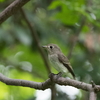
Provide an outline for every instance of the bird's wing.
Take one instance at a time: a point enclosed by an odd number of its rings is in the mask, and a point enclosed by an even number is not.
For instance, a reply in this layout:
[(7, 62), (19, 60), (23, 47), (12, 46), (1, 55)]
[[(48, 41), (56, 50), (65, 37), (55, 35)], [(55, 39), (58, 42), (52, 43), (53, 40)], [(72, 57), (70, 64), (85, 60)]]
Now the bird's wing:
[(66, 56), (65, 56), (61, 53), (62, 54), (58, 54), (58, 59), (68, 70), (72, 75), (74, 78), (75, 80), (75, 75), (71, 65), (69, 61)]

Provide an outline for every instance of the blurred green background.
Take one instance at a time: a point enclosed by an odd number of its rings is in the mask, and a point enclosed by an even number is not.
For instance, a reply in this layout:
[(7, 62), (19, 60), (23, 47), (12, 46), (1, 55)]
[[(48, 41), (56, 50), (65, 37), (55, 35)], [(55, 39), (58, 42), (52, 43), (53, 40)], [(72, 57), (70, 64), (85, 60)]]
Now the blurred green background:
[[(5, 76), (16, 79), (21, 79), (34, 81), (38, 82), (42, 82), (46, 80), (48, 77), (48, 72), (45, 66), (43, 58), (40, 52), (34, 37), (25, 19), (25, 16), (27, 17), (26, 19), (29, 21), (32, 26), (33, 31), (34, 29), (34, 34), (36, 34), (38, 38), (38, 43), (39, 45), (42, 50), (41, 46), (46, 44), (53, 43), (58, 44), (62, 50), (64, 54), (70, 58), (71, 65), (72, 65), (76, 75), (77, 79), (84, 82), (89, 83), (90, 83), (92, 79), (96, 84), (100, 84), (100, 29), (100, 0), (32, 0), (25, 5), (24, 4), (23, 10), (20, 10), (14, 13), (14, 15), (9, 18), (4, 22), (3, 23), (0, 28), (0, 72), (4, 74)], [(0, 83), (0, 100), (36, 100), (36, 90), (31, 88), (15, 86), (8, 86), (1, 82)], [(76, 95), (74, 99), (68, 98), (68, 96), (66, 93), (56, 90), (57, 94), (55, 100), (68, 100), (88, 100), (88, 93), (84, 91), (80, 90), (80, 92)], [(14, 0), (0, 0), (0, 12), (1, 12)], [(56, 73), (56, 71), (52, 68), (52, 72)], [(98, 100), (99, 100), (100, 96), (99, 92), (98, 95)], [(45, 54), (47, 53), (43, 50)], [(81, 96), (79, 96), (80, 94), (81, 92)], [(24, 12), (25, 15), (23, 15)]]

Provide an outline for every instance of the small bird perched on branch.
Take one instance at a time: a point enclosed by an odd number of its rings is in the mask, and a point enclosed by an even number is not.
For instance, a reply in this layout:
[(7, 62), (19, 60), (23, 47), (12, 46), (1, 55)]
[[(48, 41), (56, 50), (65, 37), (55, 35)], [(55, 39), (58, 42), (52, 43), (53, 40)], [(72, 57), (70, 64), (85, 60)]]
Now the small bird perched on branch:
[(61, 51), (59, 47), (55, 44), (49, 44), (42, 47), (46, 49), (48, 53), (48, 57), (51, 63), (52, 65), (53, 63), (54, 68), (58, 71), (62, 73), (63, 75), (67, 75), (68, 70), (69, 71), (75, 80), (75, 75), (72, 68), (70, 63), (67, 57), (65, 56), (64, 55)]

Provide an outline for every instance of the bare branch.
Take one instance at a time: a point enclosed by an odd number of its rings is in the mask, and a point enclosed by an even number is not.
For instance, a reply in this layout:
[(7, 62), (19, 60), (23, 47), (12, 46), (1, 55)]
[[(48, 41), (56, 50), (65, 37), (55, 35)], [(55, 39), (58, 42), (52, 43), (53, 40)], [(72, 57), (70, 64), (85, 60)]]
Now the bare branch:
[(25, 80), (17, 79), (13, 79), (5, 77), (4, 75), (0, 73), (0, 81), (8, 85), (21, 86), (26, 87), (30, 87), (31, 88), (43, 90), (49, 88), (51, 84), (52, 84), (50, 79), (48, 79), (44, 82), (40, 83), (41, 82), (36, 82)]
[(51, 91), (51, 100), (55, 100), (56, 94), (56, 89), (55, 84), (56, 83), (52, 84)]
[(97, 96), (97, 94), (93, 91), (91, 91), (89, 96), (89, 100), (96, 100)]
[(6, 8), (0, 13), (0, 24), (1, 24), (14, 13), (18, 10), (25, 4), (31, 0), (14, 0), (14, 2), (13, 2)]
[[(5, 77), (4, 75), (0, 73), (0, 81), (8, 85), (21, 86), (28, 87), (41, 90), (44, 90), (51, 87), (51, 84), (52, 86), (55, 82), (56, 83), (60, 85), (65, 85), (66, 86), (67, 85), (75, 87), (79, 89), (80, 89), (91, 92), (91, 94), (93, 90), (94, 91), (92, 86), (93, 85), (89, 84), (75, 80), (70, 79), (61, 77), (57, 78), (59, 77), (57, 75), (53, 75), (52, 78), (52, 82), (51, 79), (48, 79), (44, 82), (36, 82), (24, 80), (18, 79), (13, 79)], [(99, 85), (95, 85), (95, 86), (98, 90), (99, 93), (100, 90), (100, 86)]]
[(89, 96), (89, 100), (96, 100), (97, 96), (96, 91), (97, 93), (98, 88), (97, 90), (96, 85), (93, 81), (91, 81), (92, 87), (93, 88), (90, 92)]

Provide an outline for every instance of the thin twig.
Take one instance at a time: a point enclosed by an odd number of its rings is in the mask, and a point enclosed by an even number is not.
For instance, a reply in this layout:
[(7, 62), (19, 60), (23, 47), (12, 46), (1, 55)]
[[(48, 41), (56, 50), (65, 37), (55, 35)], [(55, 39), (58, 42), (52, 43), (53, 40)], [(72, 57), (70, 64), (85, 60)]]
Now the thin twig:
[(28, 26), (31, 32), (32, 37), (36, 44), (42, 57), (46, 67), (48, 74), (51, 72), (50, 69), (49, 65), (44, 53), (42, 48), (41, 47), (39, 39), (36, 31), (35, 30), (35, 29), (31, 24), (28, 19), (23, 9), (20, 9), (20, 11), (22, 15)]

